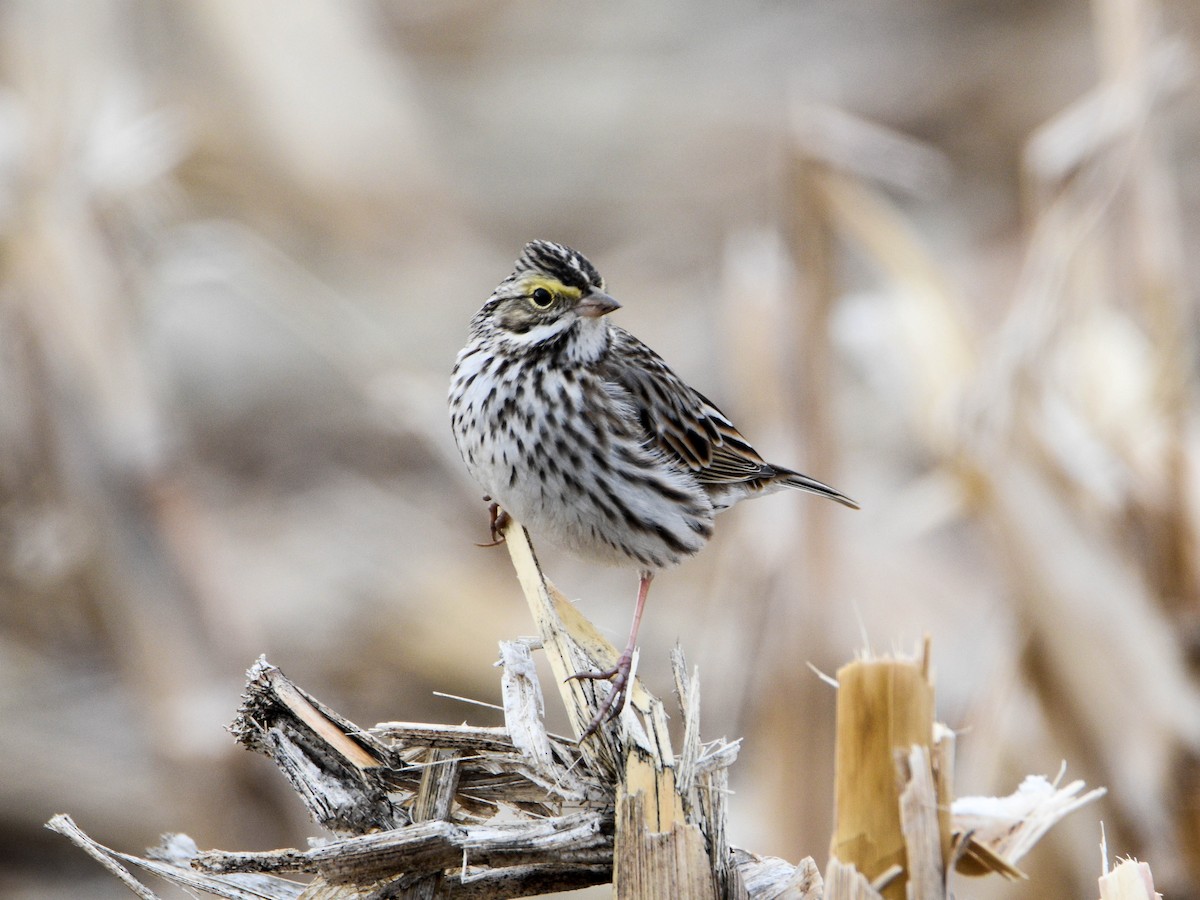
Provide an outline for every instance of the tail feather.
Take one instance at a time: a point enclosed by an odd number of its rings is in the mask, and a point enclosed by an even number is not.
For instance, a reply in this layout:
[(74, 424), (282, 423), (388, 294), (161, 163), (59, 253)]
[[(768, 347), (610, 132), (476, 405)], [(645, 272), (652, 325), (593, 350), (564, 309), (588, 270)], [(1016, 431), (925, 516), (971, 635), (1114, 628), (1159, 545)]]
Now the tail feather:
[(852, 509), (860, 509), (859, 504), (852, 499), (833, 488), (819, 481), (801, 473), (777, 468), (778, 483), (791, 487), (826, 497)]

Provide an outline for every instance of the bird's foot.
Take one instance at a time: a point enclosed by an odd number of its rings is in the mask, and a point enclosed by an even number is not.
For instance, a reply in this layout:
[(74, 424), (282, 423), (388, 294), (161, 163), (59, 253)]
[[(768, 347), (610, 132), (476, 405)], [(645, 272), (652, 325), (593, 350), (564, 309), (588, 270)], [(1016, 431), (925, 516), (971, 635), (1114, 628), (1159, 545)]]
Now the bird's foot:
[(484, 496), (484, 500), (489, 503), (489, 529), (492, 540), (487, 543), (479, 543), (475, 545), (484, 548), (497, 546), (505, 542), (503, 531), (510, 521), (510, 516), (500, 508), (498, 503), (492, 502), (490, 497)]
[(611, 682), (611, 687), (592, 720), (579, 739), (580, 743), (598, 731), (602, 724), (617, 717), (625, 706), (628, 696), (628, 686), (631, 675), (632, 663), (632, 652), (626, 651), (618, 660), (615, 666), (602, 671), (582, 671), (569, 676), (567, 680), (575, 679), (584, 680), (606, 680)]

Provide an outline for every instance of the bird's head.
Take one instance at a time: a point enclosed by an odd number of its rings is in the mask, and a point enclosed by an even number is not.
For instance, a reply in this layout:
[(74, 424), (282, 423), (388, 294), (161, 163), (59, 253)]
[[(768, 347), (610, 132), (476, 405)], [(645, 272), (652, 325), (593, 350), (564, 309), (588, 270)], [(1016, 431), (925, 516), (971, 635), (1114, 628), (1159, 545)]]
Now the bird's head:
[(547, 241), (533, 241), (526, 245), (511, 274), (498, 286), (475, 318), (477, 325), (485, 327), (512, 349), (536, 347), (563, 340), (578, 339), (589, 345), (607, 334), (607, 325), (601, 319), (621, 305), (604, 291), (604, 281), (593, 265), (581, 254), (563, 245)]

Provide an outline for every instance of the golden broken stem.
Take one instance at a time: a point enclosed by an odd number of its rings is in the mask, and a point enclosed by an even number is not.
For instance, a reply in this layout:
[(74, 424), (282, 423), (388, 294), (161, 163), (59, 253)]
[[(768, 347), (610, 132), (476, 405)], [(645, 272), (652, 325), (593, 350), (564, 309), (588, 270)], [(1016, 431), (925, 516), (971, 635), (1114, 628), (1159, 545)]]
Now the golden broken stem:
[[(911, 659), (857, 660), (837, 672), (838, 685), (835, 782), (836, 815), (830, 855), (853, 865), (869, 879), (875, 879), (889, 867), (906, 863), (908, 843), (902, 825), (896, 753), (907, 755), (914, 746), (926, 750), (925, 767), (930, 767), (928, 754), (934, 739), (934, 688), (923, 664)], [(904, 900), (905, 880), (898, 880), (882, 892), (886, 900)], [(943, 842), (938, 842), (939, 869)]]

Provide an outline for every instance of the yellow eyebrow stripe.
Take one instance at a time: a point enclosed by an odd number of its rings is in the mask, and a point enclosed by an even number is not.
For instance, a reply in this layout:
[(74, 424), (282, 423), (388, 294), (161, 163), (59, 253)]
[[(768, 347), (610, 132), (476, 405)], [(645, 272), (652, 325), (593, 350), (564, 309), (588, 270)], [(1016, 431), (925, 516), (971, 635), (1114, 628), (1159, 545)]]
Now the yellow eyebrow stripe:
[(577, 288), (565, 285), (556, 279), (542, 276), (531, 276), (522, 280), (522, 287), (527, 294), (531, 294), (536, 289), (543, 288), (555, 295), (577, 300), (582, 297), (582, 292)]

